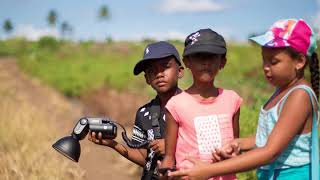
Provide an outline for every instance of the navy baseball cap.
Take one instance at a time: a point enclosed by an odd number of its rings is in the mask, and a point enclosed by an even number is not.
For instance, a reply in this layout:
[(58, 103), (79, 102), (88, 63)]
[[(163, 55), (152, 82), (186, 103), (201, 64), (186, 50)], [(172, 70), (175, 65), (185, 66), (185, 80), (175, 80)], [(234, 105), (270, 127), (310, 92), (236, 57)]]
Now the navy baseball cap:
[(184, 51), (183, 56), (185, 56), (196, 53), (204, 53), (221, 54), (225, 54), (227, 51), (226, 47), (226, 43), (224, 39), (221, 35), (214, 31), (210, 29), (200, 29), (200, 30), (190, 34), (185, 40), (185, 47)]
[(152, 43), (147, 45), (144, 51), (143, 59), (141, 60), (135, 65), (134, 70), (134, 75), (137, 75), (144, 71), (146, 62), (150, 62), (150, 61), (162, 58), (167, 58), (165, 57), (173, 56), (178, 64), (181, 65), (181, 63), (178, 51), (177, 50), (173, 45), (165, 41), (160, 41), (158, 42)]

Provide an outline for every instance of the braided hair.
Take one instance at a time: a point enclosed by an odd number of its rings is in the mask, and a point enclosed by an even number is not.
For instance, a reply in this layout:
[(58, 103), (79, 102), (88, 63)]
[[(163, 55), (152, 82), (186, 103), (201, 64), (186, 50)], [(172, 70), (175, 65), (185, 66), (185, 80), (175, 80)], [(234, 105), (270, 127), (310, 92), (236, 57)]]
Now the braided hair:
[(311, 56), (311, 57), (308, 58), (308, 62), (310, 70), (311, 76), (311, 81), (312, 87), (314, 91), (317, 96), (318, 100), (319, 98), (319, 60), (317, 55), (318, 54), (314, 52)]

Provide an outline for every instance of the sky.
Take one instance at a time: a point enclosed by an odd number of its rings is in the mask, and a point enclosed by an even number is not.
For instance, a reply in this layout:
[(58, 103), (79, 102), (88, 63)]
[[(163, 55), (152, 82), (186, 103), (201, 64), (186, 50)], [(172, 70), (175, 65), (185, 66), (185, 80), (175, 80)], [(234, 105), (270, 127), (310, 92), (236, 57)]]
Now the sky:
[[(305, 20), (314, 28), (320, 27), (320, 0), (107, 0), (16, 0), (0, 0), (0, 19), (1, 27), (6, 19), (10, 19), (14, 26), (13, 32), (8, 35), (4, 31), (2, 27), (0, 31), (0, 38), (5, 38), (9, 36), (23, 36), (31, 40), (36, 40), (45, 35), (49, 35), (61, 37), (59, 26), (63, 21), (67, 21), (72, 27), (73, 31), (69, 38), (76, 40), (93, 40), (102, 41), (109, 37), (115, 40), (140, 40), (146, 38), (152, 38), (157, 40), (178, 39), (183, 40), (189, 34), (203, 28), (210, 28), (221, 34), (227, 39), (237, 41), (245, 41), (251, 33), (264, 33), (277, 19), (294, 18), (301, 18)], [(58, 15), (58, 27), (49, 27), (46, 19), (50, 10), (55, 10)], [(98, 17), (99, 8), (103, 5), (108, 6), (111, 15), (109, 19), (105, 21), (101, 21)]]

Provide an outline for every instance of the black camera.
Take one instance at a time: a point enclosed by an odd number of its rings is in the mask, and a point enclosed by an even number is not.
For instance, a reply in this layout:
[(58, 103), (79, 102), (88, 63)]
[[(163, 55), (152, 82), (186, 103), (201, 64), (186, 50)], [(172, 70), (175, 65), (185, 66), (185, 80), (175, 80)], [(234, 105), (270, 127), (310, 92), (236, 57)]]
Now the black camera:
[(91, 132), (95, 132), (96, 136), (97, 139), (99, 131), (102, 135), (102, 138), (105, 139), (115, 139), (117, 135), (117, 128), (116, 124), (114, 124), (111, 120), (100, 118), (88, 118), (90, 123), (89, 124), (89, 128)]

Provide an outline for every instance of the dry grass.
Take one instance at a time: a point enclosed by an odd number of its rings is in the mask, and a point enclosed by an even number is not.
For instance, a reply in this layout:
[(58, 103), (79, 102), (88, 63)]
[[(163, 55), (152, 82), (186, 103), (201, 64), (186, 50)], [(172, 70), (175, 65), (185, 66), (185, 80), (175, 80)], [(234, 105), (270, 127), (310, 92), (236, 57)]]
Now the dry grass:
[(76, 164), (72, 163), (68, 160), (55, 152), (51, 145), (59, 135), (59, 131), (65, 131), (55, 124), (57, 118), (62, 116), (65, 113), (69, 114), (71, 107), (62, 99), (56, 94), (51, 92), (46, 88), (39, 88), (36, 82), (27, 81), (17, 70), (14, 61), (8, 60), (6, 61), (2, 60), (0, 67), (0, 159), (0, 180), (31, 180), (46, 179), (50, 180), (61, 179), (83, 179), (85, 175), (83, 170)]
[(72, 164), (63, 157), (58, 155), (51, 147), (52, 142), (54, 142), (54, 137), (57, 137), (57, 131), (49, 124), (52, 114), (40, 111), (29, 102), (24, 101), (15, 95), (15, 93), (8, 90), (0, 91), (0, 139), (0, 179), (7, 180), (11, 180), (20, 179), (18, 180), (30, 179), (34, 180), (41, 179), (46, 179), (50, 180), (59, 179), (82, 179), (84, 175), (81, 171), (77, 164)]

